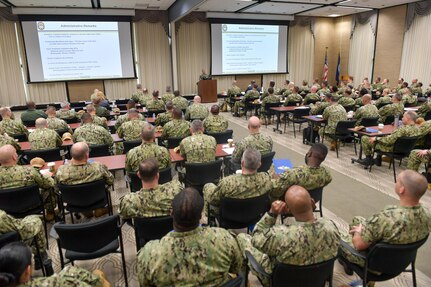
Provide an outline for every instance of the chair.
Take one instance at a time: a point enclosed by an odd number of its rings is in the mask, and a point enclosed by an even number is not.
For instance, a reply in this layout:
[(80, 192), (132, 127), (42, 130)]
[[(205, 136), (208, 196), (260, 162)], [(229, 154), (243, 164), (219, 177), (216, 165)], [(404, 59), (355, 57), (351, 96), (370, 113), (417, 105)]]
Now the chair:
[(141, 146), (142, 141), (140, 140), (137, 140), (133, 141), (124, 141), (123, 144), (124, 148), (123, 153), (126, 154), (128, 153), (128, 151), (135, 147), (139, 146), (140, 144)]
[(90, 150), (89, 154), (90, 158), (97, 157), (105, 156), (109, 156), (110, 154), (109, 144), (102, 144), (100, 145), (91, 145), (89, 146)]
[(394, 115), (390, 115), (386, 117), (383, 123), (385, 125), (392, 124), (394, 121)]
[(379, 109), (387, 105), (390, 105), (392, 103), (382, 103), (378, 105), (376, 105), (377, 109)]
[[(378, 243), (371, 247), (367, 254), (359, 252), (347, 243), (341, 240), (341, 245), (351, 253), (365, 260), (365, 264), (363, 267), (350, 262), (342, 256), (338, 258), (362, 278), (364, 287), (370, 281), (379, 282), (389, 280), (396, 277), (403, 272), (411, 272), (412, 276), (413, 286), (417, 287), (415, 268), (415, 262), (417, 251), (428, 239), (428, 234), (425, 238), (416, 242), (408, 244), (398, 244)], [(411, 263), (411, 269), (407, 270), (406, 269)], [(369, 270), (377, 271), (379, 273), (374, 272), (370, 272)]]
[(67, 128), (65, 129), (59, 129), (55, 130), (60, 137), (62, 137), (64, 133), (69, 132), (69, 129)]
[(270, 204), (268, 194), (264, 194), (259, 196), (250, 198), (243, 199), (233, 198), (222, 198), (220, 202), (220, 212), (218, 216), (216, 216), (220, 226), (226, 229), (236, 229), (247, 228), (247, 231), (250, 231), (250, 227), (255, 224), (260, 220), (264, 213), (269, 210)]
[(334, 263), (336, 258), (333, 258), (326, 261), (314, 264), (302, 266), (278, 263), (274, 268), (271, 275), (267, 273), (252, 255), (249, 251), (245, 251), (245, 254), (253, 270), (262, 276), (268, 278), (270, 281), (270, 286), (275, 287), (308, 287), (325, 286), (327, 281), (330, 287), (332, 287), (332, 282)]
[(346, 112), (354, 111), (355, 107), (355, 105), (351, 105), (349, 106), (342, 106), (345, 108)]
[(112, 215), (112, 205), (110, 193), (106, 188), (105, 180), (100, 180), (92, 182), (80, 184), (70, 185), (58, 184), (57, 186), (59, 190), (59, 206), (63, 211), (63, 221), (66, 222), (65, 214), (65, 210), (69, 211), (73, 224), (74, 222), (72, 213), (90, 211), (108, 206), (109, 215)]
[(302, 101), (290, 101), (285, 105), (290, 106), (299, 106), (300, 105)]
[(64, 120), (67, 124), (78, 123), (80, 122), (80, 119), (76, 117), (73, 118), (65, 119)]
[(27, 136), (26, 134), (15, 134), (10, 136), (14, 138), (14, 139), (18, 139), (19, 142), (24, 142), (28, 141)]
[(278, 113), (270, 108), (279, 107), (280, 107), (282, 103), (280, 102), (276, 102), (278, 103), (267, 103), (264, 105), (265, 113), (265, 125), (267, 128), (268, 124), (268, 120), (272, 120), (276, 114)]
[(256, 105), (252, 103), (257, 99), (255, 98), (249, 98), (245, 100), (243, 110), (247, 121), (247, 115), (250, 110), (251, 112), (256, 109)]
[[(374, 158), (374, 153), (376, 153), (390, 157), (390, 161), (389, 168), (390, 168), (392, 164), (393, 169), (394, 181), (396, 182), (395, 159), (396, 159), (400, 160), (400, 164), (401, 166), (402, 159), (406, 157), (409, 157), (411, 151), (413, 150), (418, 139), (418, 136), (415, 136), (411, 137), (401, 137), (396, 140), (393, 146), (393, 150), (389, 152), (385, 152), (377, 150), (374, 151), (373, 156)], [(369, 171), (371, 172), (372, 165), (370, 165)]]
[(226, 144), (228, 139), (232, 139), (233, 135), (233, 130), (229, 129), (228, 130), (221, 132), (217, 132), (211, 133), (213, 132), (207, 132), (208, 135), (213, 137), (216, 139), (216, 143), (219, 144)]
[(376, 126), (380, 123), (377, 122), (379, 121), (379, 117), (372, 117), (368, 118), (362, 118), (361, 123), (361, 125), (365, 127)]
[(336, 145), (335, 145), (337, 157), (338, 159), (339, 153), (339, 144), (340, 142), (344, 142), (344, 143), (349, 140), (353, 141), (354, 144), (355, 154), (357, 154), (356, 144), (356, 140), (352, 131), (347, 130), (355, 127), (355, 125), (356, 121), (352, 120), (350, 121), (340, 121), (338, 122), (336, 127), (335, 134), (326, 134), (328, 137), (336, 141)]
[[(66, 263), (72, 263), (77, 260), (88, 260), (98, 258), (111, 253), (118, 253), (117, 249), (121, 246), (120, 250), (123, 269), (123, 273), (125, 282), (125, 286), (128, 286), (127, 273), (127, 269), (125, 260), (124, 249), (121, 227), (118, 214), (89, 223), (73, 224), (56, 223), (53, 227), (58, 235), (57, 240), (59, 251), (61, 266), (62, 270)], [(64, 257), (62, 249), (65, 249)], [(65, 262), (64, 258), (68, 259), (68, 262)]]
[(35, 121), (33, 120), (22, 120), (23, 125), (27, 127), (35, 127)]
[(323, 217), (323, 210), (322, 206), (323, 196), (323, 187), (321, 187), (311, 190), (309, 190), (309, 194), (316, 204), (319, 203), (319, 208), (312, 211), (315, 212), (319, 212), (320, 216)]
[(273, 162), (273, 159), (275, 155), (275, 151), (268, 153), (261, 156), (261, 165), (258, 170), (258, 172), (267, 172), (270, 168)]
[(55, 148), (53, 149), (33, 150), (27, 150), (23, 151), (23, 154), (28, 157), (27, 158), (28, 161), (36, 157), (39, 157), (43, 159), (47, 162), (58, 161), (63, 159), (60, 152), (60, 148)]
[(220, 286), (223, 287), (241, 287), (243, 283), (244, 279), (242, 275), (238, 274), (237, 277), (236, 277), (232, 279), (226, 283)]
[[(140, 178), (138, 177), (136, 172), (129, 172), (131, 191), (131, 192), (135, 192), (139, 191), (142, 187), (142, 184)], [(159, 170), (159, 179), (158, 183), (160, 184), (164, 184), (171, 181), (172, 179), (172, 174), (171, 167), (167, 167), (167, 168)]]
[(4, 246), (10, 243), (19, 241), (22, 239), (17, 231), (12, 231), (4, 234), (2, 234), (0, 236), (0, 249)]
[(223, 161), (222, 159), (217, 159), (217, 160), (205, 163), (185, 163), (186, 174), (185, 177), (185, 183), (186, 187), (191, 187), (189, 186), (196, 188), (202, 195), (203, 186), (207, 183), (214, 183), (218, 182), (221, 177), (222, 172), (221, 168)]
[(284, 133), (286, 129), (286, 125), (288, 122), (292, 122), (293, 126), (294, 138), (296, 138), (296, 135), (295, 124), (299, 124), (299, 131), (300, 131), (302, 123), (305, 123), (307, 120), (302, 117), (304, 116), (308, 116), (310, 112), (310, 108), (306, 107), (307, 108), (297, 108), (293, 110), (293, 111), (289, 113), (292, 116), (286, 116), (285, 118)]
[(184, 138), (182, 137), (173, 137), (169, 138), (166, 138), (167, 144), (167, 148), (170, 149), (174, 148), (179, 146), (181, 141)]
[(431, 119), (431, 112), (427, 112), (424, 117), (425, 121), (427, 121)]
[(173, 218), (170, 216), (162, 216), (160, 217), (134, 218), (133, 219), (133, 224), (135, 232), (136, 244), (137, 252), (149, 241), (153, 240), (160, 239), (168, 233), (173, 230)]
[(116, 99), (115, 102), (116, 105), (126, 105), (130, 99)]

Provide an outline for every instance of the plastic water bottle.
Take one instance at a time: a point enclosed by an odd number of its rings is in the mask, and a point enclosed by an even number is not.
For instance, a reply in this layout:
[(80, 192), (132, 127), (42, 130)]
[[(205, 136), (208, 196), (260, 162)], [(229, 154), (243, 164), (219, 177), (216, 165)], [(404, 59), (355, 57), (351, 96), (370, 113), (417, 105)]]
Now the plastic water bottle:
[(155, 119), (155, 113), (153, 113), (152, 118)]
[(395, 115), (394, 116), (394, 126), (396, 129), (399, 125), (399, 115), (397, 114)]

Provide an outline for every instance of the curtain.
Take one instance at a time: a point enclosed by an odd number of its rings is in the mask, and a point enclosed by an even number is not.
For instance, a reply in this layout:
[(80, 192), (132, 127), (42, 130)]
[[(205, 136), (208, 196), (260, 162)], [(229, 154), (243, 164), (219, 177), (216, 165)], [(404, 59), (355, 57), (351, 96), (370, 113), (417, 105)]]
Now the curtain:
[(135, 24), (137, 51), (137, 58), (139, 73), (140, 74), (139, 79), (145, 89), (146, 87), (150, 92), (157, 89), (163, 94), (167, 86), (172, 86), (172, 68), (169, 40), (162, 22), (150, 23), (145, 21), (135, 22)]
[(426, 16), (430, 14), (431, 12), (431, 1), (427, 0), (428, 1), (421, 1), (414, 3), (412, 3), (408, 4), (406, 19), (405, 27), (405, 31), (409, 30), (416, 16)]
[(354, 77), (354, 85), (358, 86), (364, 77), (368, 77), (370, 81), (372, 72), (375, 42), (375, 35), (371, 26), (370, 23), (364, 24), (356, 23), (355, 26), (354, 32), (350, 40), (350, 49), (348, 67), (348, 74)]
[(235, 76), (213, 76), (213, 80), (217, 80), (217, 91), (220, 92), (227, 91), (232, 86), (232, 82), (235, 80)]
[(136, 79), (128, 79), (124, 80), (106, 80), (104, 81), (105, 91), (106, 96), (111, 100), (116, 99), (123, 99), (130, 98), (132, 94), (136, 91)]
[(0, 105), (4, 106), (17, 105), (25, 104), (25, 92), (20, 65), (18, 47), (16, 39), (15, 22), (10, 22), (0, 18), (0, 92)]
[(406, 81), (410, 82), (411, 79), (415, 78), (424, 83), (424, 87), (431, 82), (431, 70), (428, 65), (431, 61), (431, 51), (429, 43), (429, 39), (431, 39), (431, 14), (424, 16), (418, 16), (414, 18), (409, 30), (405, 32), (404, 37), (403, 49), (401, 62), (400, 77), (403, 77)]
[[(296, 25), (289, 28), (288, 46), (288, 50), (289, 80), (294, 81), (297, 86), (301, 86), (303, 80), (307, 80), (311, 85), (313, 77), (314, 57), (314, 37), (311, 30), (309, 26)], [(288, 77), (284, 76), (284, 80)]]
[(197, 82), (201, 73), (201, 69), (205, 69), (209, 73), (210, 61), (210, 30), (208, 22), (197, 21), (190, 23), (181, 21), (181, 24), (178, 29), (177, 36), (178, 82), (179, 88), (182, 94), (197, 94)]
[(275, 87), (277, 88), (281, 88), (284, 84), (286, 79), (290, 79), (292, 78), (288, 75), (290, 74), (264, 74), (262, 78), (262, 85), (265, 89), (265, 90), (269, 87), (269, 83), (271, 80), (275, 81)]

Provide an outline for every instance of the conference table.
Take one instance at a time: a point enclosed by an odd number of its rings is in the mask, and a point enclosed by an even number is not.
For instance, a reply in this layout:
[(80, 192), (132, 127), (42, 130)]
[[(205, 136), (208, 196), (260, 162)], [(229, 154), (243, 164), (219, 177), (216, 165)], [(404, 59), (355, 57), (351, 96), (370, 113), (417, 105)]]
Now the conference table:
[[(324, 120), (322, 115), (310, 115), (301, 117), (307, 120), (309, 124), (311, 129), (310, 134), (310, 138), (313, 139), (314, 137), (314, 127), (317, 126), (321, 126), (326, 124), (326, 120)], [(311, 143), (313, 142), (308, 142), (307, 140), (307, 143)]]
[(287, 115), (285, 114), (290, 113), (291, 113), (296, 109), (303, 109), (310, 108), (307, 106), (282, 106), (278, 107), (271, 107), (270, 110), (272, 110), (276, 112), (277, 116), (277, 121), (276, 128), (273, 128), (274, 133), (275, 132), (280, 132), (278, 133), (282, 134), (282, 132), (279, 128), (281, 121), (281, 114)]
[[(215, 157), (217, 158), (224, 157), (232, 155), (234, 148), (235, 147), (229, 148), (230, 147), (226, 144), (217, 144), (216, 148)], [(173, 163), (185, 161), (185, 158), (181, 156), (180, 151), (176, 152), (175, 149), (169, 149), (169, 151), (172, 164)]]

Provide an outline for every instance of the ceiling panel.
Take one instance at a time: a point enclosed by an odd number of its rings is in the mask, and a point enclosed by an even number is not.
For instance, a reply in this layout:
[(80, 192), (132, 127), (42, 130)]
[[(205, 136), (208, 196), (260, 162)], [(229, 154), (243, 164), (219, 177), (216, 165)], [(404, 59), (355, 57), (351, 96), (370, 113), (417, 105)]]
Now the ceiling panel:
[(103, 8), (107, 8), (138, 9), (162, 10), (167, 10), (175, 1), (176, 0), (100, 0), (101, 6)]
[(275, 0), (278, 2), (287, 2), (287, 3), (291, 2), (295, 3), (312, 4), (333, 4), (341, 1), (339, 0), (305, 0), (301, 1), (291, 0)]
[(258, 5), (256, 5), (248, 9), (244, 10), (244, 12), (251, 13), (255, 13), (276, 14), (287, 14), (291, 15), (322, 6), (320, 5), (305, 4), (283, 3), (277, 3), (265, 2)]
[(223, 12), (234, 12), (238, 10), (253, 4), (257, 2), (255, 1), (247, 1), (227, 0), (208, 0), (194, 10), (196, 11)]
[(300, 16), (308, 16), (327, 17), (334, 17), (343, 16), (369, 11), (369, 9), (363, 9), (351, 7), (328, 6), (327, 6), (326, 7), (318, 8), (317, 9), (298, 14)]
[(340, 5), (343, 5), (357, 7), (380, 8), (390, 7), (407, 3), (415, 2), (418, 0), (390, 0), (392, 1), (384, 0), (347, 0), (340, 3)]
[(74, 1), (66, 0), (8, 0), (17, 7), (70, 7), (91, 8), (91, 1), (89, 0), (72, 0)]
[(0, 7), (6, 7), (4, 4), (0, 3)]

